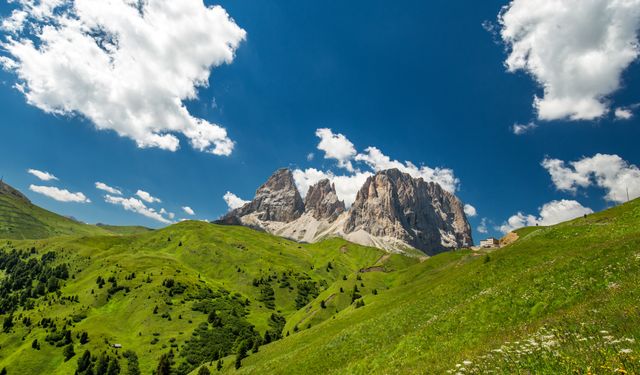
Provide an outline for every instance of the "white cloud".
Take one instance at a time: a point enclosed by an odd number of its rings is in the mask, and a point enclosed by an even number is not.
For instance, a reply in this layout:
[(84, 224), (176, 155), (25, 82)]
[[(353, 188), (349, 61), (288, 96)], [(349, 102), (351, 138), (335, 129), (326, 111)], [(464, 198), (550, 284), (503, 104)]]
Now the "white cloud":
[(532, 215), (526, 215), (520, 212), (512, 216), (498, 228), (501, 232), (506, 233), (522, 227), (540, 225), (545, 226), (554, 225), (566, 221), (571, 220), (584, 215), (593, 213), (592, 209), (583, 206), (578, 202), (574, 200), (554, 200), (543, 205), (540, 209), (538, 218)]
[(34, 169), (28, 169), (27, 171), (28, 173), (33, 175), (39, 179), (43, 181), (59, 180), (56, 176), (52, 174), (47, 172)]
[(530, 74), (543, 89), (542, 97), (535, 96), (534, 103), (539, 119), (551, 120), (568, 118), (572, 120), (588, 120), (601, 117), (609, 111), (607, 96), (619, 89), (621, 73), (638, 57), (640, 50), (637, 35), (640, 24), (640, 0), (514, 0), (503, 8), (499, 16), (502, 40), (510, 49), (505, 64), (509, 72), (521, 70)]
[(162, 201), (161, 200), (153, 196), (149, 193), (145, 191), (141, 190), (138, 190), (136, 193), (137, 196), (144, 201), (148, 203), (159, 203)]
[(204, 119), (191, 116), (183, 101), (196, 99), (198, 87), (207, 87), (211, 68), (233, 61), (235, 51), (246, 34), (220, 6), (205, 6), (202, 0), (163, 0), (145, 1), (123, 0), (19, 0), (13, 14), (1, 22), (5, 36), (0, 46), (8, 55), (0, 59), (0, 65), (18, 75), (19, 83), (15, 85), (25, 96), (28, 103), (48, 113), (67, 115), (80, 114), (92, 121), (98, 129), (115, 131), (119, 135), (134, 140), (139, 147), (154, 147), (174, 151), (180, 146), (177, 134), (184, 135), (195, 149), (219, 155), (230, 155), (234, 146), (225, 129)]
[(616, 202), (627, 202), (627, 194), (629, 199), (640, 197), (640, 170), (636, 165), (630, 164), (617, 155), (597, 154), (592, 157), (585, 157), (579, 160), (566, 164), (563, 160), (545, 158), (541, 164), (550, 174), (555, 187), (562, 191), (577, 192), (577, 188), (584, 188), (594, 185), (606, 190), (605, 200)]
[(60, 189), (56, 187), (34, 185), (30, 185), (29, 189), (37, 193), (41, 194), (58, 201), (63, 202), (89, 203), (91, 202), (83, 193), (79, 192), (74, 193), (69, 191), (65, 189)]
[(189, 206), (186, 206), (182, 207), (182, 209), (185, 213), (191, 216), (194, 216), (195, 214), (194, 210), (190, 207)]
[(114, 195), (122, 195), (122, 193), (121, 191), (106, 184), (101, 182), (96, 182), (95, 185), (96, 188), (100, 190), (102, 190)]
[(171, 212), (166, 211), (164, 208), (161, 208), (160, 213), (162, 215), (166, 215), (169, 219), (173, 220), (175, 218), (175, 214)]
[(326, 128), (316, 129), (316, 136), (320, 138), (320, 142), (316, 148), (325, 152), (325, 159), (334, 159), (338, 161), (338, 166), (346, 169), (351, 172), (355, 171), (350, 160), (356, 155), (356, 150), (352, 142), (351, 142), (342, 134), (334, 134), (331, 129)]
[(512, 129), (511, 127), (512, 131), (515, 135), (521, 135), (533, 130), (537, 128), (539, 126), (538, 125), (532, 122), (531, 123), (525, 124), (521, 124), (517, 123), (513, 124)]
[(313, 160), (315, 156), (313, 152), (309, 153), (308, 153), (306, 157), (307, 161), (311, 161)]
[[(415, 178), (422, 178), (428, 182), (436, 182), (444, 189), (450, 192), (455, 192), (459, 184), (459, 180), (455, 177), (453, 170), (445, 168), (432, 168), (425, 166), (418, 167), (409, 161), (404, 163), (391, 159), (375, 147), (368, 147), (364, 153), (358, 153), (351, 141), (342, 134), (336, 134), (330, 129), (317, 129), (316, 135), (322, 139), (317, 149), (325, 151), (325, 158), (337, 160), (338, 166), (346, 169), (348, 173), (343, 175), (337, 175), (329, 170), (323, 171), (315, 168), (301, 169), (294, 169), (293, 174), (296, 185), (302, 197), (305, 197), (309, 188), (322, 179), (329, 179), (335, 186), (338, 198), (344, 201), (346, 206), (350, 207), (367, 178), (380, 171), (395, 168), (410, 175)], [(354, 168), (353, 161), (362, 163), (369, 171)]]
[(358, 171), (351, 175), (335, 175), (330, 171), (324, 172), (311, 167), (305, 170), (295, 169), (293, 172), (294, 181), (302, 197), (305, 197), (310, 187), (323, 179), (329, 179), (335, 185), (337, 197), (341, 200), (343, 200), (346, 206), (350, 207), (355, 200), (357, 193), (364, 184), (367, 178), (373, 175), (371, 172), (362, 172)]
[(557, 200), (545, 204), (540, 210), (539, 217), (537, 221), (539, 224), (544, 226), (553, 225), (579, 217), (584, 215), (593, 213), (592, 209), (583, 206), (578, 202), (574, 200)]
[(616, 119), (623, 120), (628, 120), (632, 118), (633, 117), (633, 113), (630, 109), (626, 108), (616, 108), (614, 112)]
[(416, 178), (420, 177), (427, 182), (434, 182), (439, 184), (446, 191), (453, 193), (457, 190), (460, 182), (458, 178), (456, 178), (453, 170), (446, 168), (431, 168), (427, 166), (418, 167), (409, 161), (403, 163), (396, 160), (392, 160), (381, 152), (377, 147), (369, 147), (365, 149), (365, 153), (361, 153), (356, 156), (355, 160), (364, 162), (376, 172), (389, 169), (396, 168)]
[(482, 218), (481, 221), (482, 222), (478, 225), (477, 230), (478, 232), (484, 234), (488, 233), (488, 222), (487, 218)]
[(125, 210), (137, 213), (154, 220), (167, 224), (171, 224), (173, 222), (162, 216), (162, 214), (156, 211), (152, 208), (147, 207), (142, 201), (136, 198), (132, 197), (130, 198), (118, 197), (110, 195), (105, 195), (105, 202), (116, 205), (122, 206)]
[(223, 198), (228, 206), (230, 210), (231, 210), (242, 207), (243, 206), (250, 201), (244, 200), (240, 198), (234, 194), (228, 191), (224, 194)]
[(464, 207), (464, 211), (467, 217), (473, 217), (477, 216), (477, 211), (475, 207), (469, 204), (465, 204)]
[(535, 226), (536, 222), (535, 216), (531, 215), (525, 215), (520, 212), (512, 216), (504, 223), (498, 228), (502, 233), (508, 233), (514, 230), (527, 226)]

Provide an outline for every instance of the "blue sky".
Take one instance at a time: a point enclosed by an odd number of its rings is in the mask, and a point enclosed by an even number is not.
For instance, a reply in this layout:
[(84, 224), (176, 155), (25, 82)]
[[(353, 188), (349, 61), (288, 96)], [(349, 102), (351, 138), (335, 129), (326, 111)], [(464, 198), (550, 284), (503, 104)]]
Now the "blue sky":
[[(143, 203), (149, 208), (176, 213), (176, 218), (214, 219), (228, 211), (223, 195), (229, 191), (244, 199), (251, 199), (256, 188), (277, 168), (285, 166), (303, 171), (309, 168), (338, 175), (353, 175), (318, 148), (317, 129), (326, 128), (348, 140), (359, 155), (372, 145), (393, 160), (452, 170), (458, 180), (456, 195), (476, 209), (477, 215), (470, 218), (476, 240), (489, 235), (501, 235), (498, 227), (519, 212), (541, 223), (548, 223), (539, 211), (544, 204), (565, 199), (597, 211), (620, 202), (610, 195), (624, 183), (634, 197), (640, 194), (636, 165), (640, 165), (640, 130), (635, 104), (640, 102), (640, 65), (635, 57), (594, 63), (605, 64), (602, 81), (621, 84), (614, 90), (586, 85), (571, 86), (582, 76), (562, 77), (563, 63), (509, 72), (505, 63), (513, 46), (498, 33), (505, 28), (518, 29), (517, 21), (497, 22), (502, 7), (511, 4), (512, 15), (531, 5), (532, 1), (448, 1), (391, 3), (379, 1), (362, 2), (238, 1), (209, 2), (221, 5), (233, 19), (226, 21), (238, 44), (232, 61), (213, 63), (207, 86), (197, 86), (197, 97), (182, 100), (190, 116), (224, 128), (235, 145), (229, 155), (218, 155), (195, 148), (183, 133), (174, 133), (181, 145), (176, 151), (154, 147), (139, 148), (131, 136), (121, 136), (112, 130), (96, 130), (96, 121), (81, 114), (46, 113), (42, 97), (29, 104), (24, 94), (13, 86), (22, 80), (11, 68), (0, 72), (0, 172), (6, 181), (27, 194), (39, 206), (89, 222), (159, 226), (163, 223), (104, 200), (105, 192), (94, 188), (97, 181), (121, 190), (123, 199), (133, 198), (139, 189), (150, 193), (163, 202)], [(597, 8), (549, 19), (549, 24), (565, 21), (575, 25), (574, 33), (582, 32), (572, 18), (581, 16), (591, 25), (619, 22), (631, 29), (630, 35), (637, 38), (638, 12), (621, 12), (602, 20)], [(579, 99), (605, 93), (599, 100), (609, 112), (598, 113), (597, 104), (573, 113), (569, 102), (542, 101), (554, 107), (533, 107), (534, 96)], [(31, 185), (52, 186), (83, 194), (91, 203), (60, 202), (28, 189)], [(547, 158), (566, 162), (552, 174), (540, 164)], [(35, 169), (54, 174), (59, 180), (41, 181), (26, 170)], [(524, 134), (514, 134), (513, 124), (536, 124)], [(372, 166), (352, 158), (353, 169), (372, 172)], [(18, 5), (1, 4), (0, 13), (7, 18)], [(207, 43), (206, 39), (180, 41), (185, 44)], [(183, 206), (192, 207), (196, 215), (185, 214)], [(0, 55), (16, 58), (4, 47)], [(535, 25), (542, 34), (548, 24)], [(483, 221), (488, 233), (477, 231)], [(575, 169), (568, 162), (583, 160)], [(598, 154), (609, 154), (610, 158), (593, 158)], [(247, 34), (232, 28), (233, 22)], [(533, 53), (545, 46), (532, 46)]]

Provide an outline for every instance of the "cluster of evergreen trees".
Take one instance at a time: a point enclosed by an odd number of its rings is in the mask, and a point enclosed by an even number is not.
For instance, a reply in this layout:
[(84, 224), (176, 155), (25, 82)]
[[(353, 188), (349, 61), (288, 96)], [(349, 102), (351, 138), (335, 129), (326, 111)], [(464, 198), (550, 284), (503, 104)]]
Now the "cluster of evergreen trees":
[(28, 309), (33, 308), (33, 299), (59, 290), (61, 281), (69, 279), (69, 266), (65, 263), (55, 265), (56, 253), (48, 252), (38, 258), (34, 247), (31, 251), (25, 251), (13, 249), (8, 252), (0, 251), (0, 269), (5, 273), (5, 277), (0, 281), (0, 314), (10, 313), (21, 307)]
[[(89, 350), (85, 350), (85, 352), (78, 358), (76, 371), (75, 375), (119, 375), (123, 370), (118, 357), (110, 355), (103, 351), (99, 356), (92, 356)], [(129, 375), (140, 375), (141, 373), (139, 366), (137, 354), (130, 350), (123, 352), (123, 356), (127, 361), (125, 373)]]

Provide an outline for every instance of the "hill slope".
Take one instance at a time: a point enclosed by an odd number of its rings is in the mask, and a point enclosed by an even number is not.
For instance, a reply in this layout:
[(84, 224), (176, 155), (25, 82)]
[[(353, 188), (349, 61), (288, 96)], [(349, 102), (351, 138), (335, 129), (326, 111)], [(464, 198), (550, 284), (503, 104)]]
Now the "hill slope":
[[(72, 230), (62, 236), (28, 240), (0, 240), (0, 368), (6, 367), (8, 374), (130, 373), (150, 373), (160, 366), (177, 374), (197, 373), (200, 365), (227, 373), (289, 374), (322, 373), (334, 374), (513, 373), (639, 373), (640, 337), (640, 199), (609, 210), (555, 226), (519, 229), (516, 241), (500, 250), (475, 252), (467, 250), (444, 253), (425, 260), (388, 253), (335, 238), (312, 244), (302, 244), (243, 227), (215, 225), (201, 222), (183, 222), (154, 232), (135, 227), (118, 228), (115, 235), (105, 227), (86, 226), (101, 231), (98, 235)], [(47, 215), (11, 191), (4, 199), (17, 205), (6, 212), (48, 223)], [(27, 235), (56, 233), (56, 223)]]
[[(131, 350), (136, 353), (141, 371), (148, 373), (157, 366), (160, 356), (173, 348), (175, 368), (185, 374), (199, 364), (235, 352), (241, 342), (261, 343), (268, 333), (275, 340), (281, 335), (287, 319), (298, 310), (307, 308), (316, 296), (344, 277), (355, 281), (354, 272), (378, 263), (395, 270), (418, 262), (398, 255), (380, 261), (384, 254), (381, 250), (351, 244), (341, 239), (333, 239), (314, 244), (301, 244), (243, 227), (221, 226), (199, 222), (183, 222), (161, 230), (128, 236), (61, 237), (32, 241), (8, 241), (0, 245), (0, 287), (0, 316), (9, 323), (7, 331), (0, 334), (0, 368), (6, 366), (10, 374), (20, 371), (28, 373), (69, 374), (77, 369), (77, 359), (88, 349), (95, 358), (104, 353), (125, 363), (124, 350)], [(63, 351), (70, 343), (77, 354), (72, 360), (64, 361)], [(50, 287), (50, 279), (55, 276), (60, 288)], [(28, 269), (43, 270), (37, 274), (26, 270), (28, 261), (34, 264)], [(86, 331), (89, 341), (83, 344), (79, 338)], [(68, 274), (58, 273), (59, 266), (65, 268)], [(116, 343), (123, 346), (121, 350), (111, 347)], [(336, 309), (346, 308), (349, 304), (332, 307)], [(313, 321), (318, 323), (323, 319), (319, 316)], [(39, 349), (32, 348), (35, 339)]]
[(353, 374), (517, 373), (555, 374), (562, 373), (640, 373), (638, 354), (640, 347), (640, 249), (640, 199), (610, 210), (548, 228), (523, 228), (521, 239), (509, 246), (484, 255), (467, 251), (442, 254), (400, 272), (388, 291), (364, 296), (365, 306), (358, 309), (350, 306), (330, 320), (262, 348), (244, 360), (240, 373)]
[(36, 239), (66, 235), (99, 235), (130, 234), (148, 230), (147, 228), (139, 227), (97, 226), (85, 224), (49, 211), (32, 204), (27, 197), (4, 182), (0, 182), (0, 238), (17, 239)]

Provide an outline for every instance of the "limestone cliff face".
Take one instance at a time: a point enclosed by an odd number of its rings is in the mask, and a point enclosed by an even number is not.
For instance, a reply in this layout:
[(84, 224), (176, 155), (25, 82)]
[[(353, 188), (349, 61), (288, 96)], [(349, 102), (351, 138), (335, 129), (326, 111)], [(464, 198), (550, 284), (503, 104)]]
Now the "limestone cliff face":
[(429, 255), (449, 249), (472, 246), (471, 230), (463, 210), (463, 205), (456, 196), (444, 190), (437, 184), (413, 177), (396, 169), (382, 171), (366, 180), (351, 208), (346, 210), (344, 203), (339, 200), (334, 186), (326, 178), (310, 188), (303, 203), (290, 170), (281, 168), (263, 185), (257, 191), (254, 200), (242, 207), (228, 213), (218, 222), (224, 224), (241, 224), (265, 230), (274, 234), (301, 241), (314, 242), (326, 237), (339, 236), (354, 242), (382, 248), (391, 251), (400, 251), (408, 247), (416, 248)]
[(428, 254), (433, 254), (451, 248), (458, 248), (472, 245), (471, 229), (465, 216), (462, 203), (452, 194), (442, 189), (437, 183), (427, 182), (420, 178), (416, 179), (396, 169), (391, 169), (379, 172), (368, 179), (358, 193), (355, 201), (350, 210), (343, 229), (345, 234), (361, 231), (366, 232), (376, 237), (388, 237), (400, 240)]
[(345, 205), (343, 201), (339, 200), (334, 186), (328, 179), (324, 179), (309, 188), (304, 203), (306, 212), (311, 213), (314, 218), (318, 220), (323, 220), (325, 219), (331, 222), (335, 221), (345, 210)]
[(252, 201), (241, 207), (228, 213), (223, 220), (232, 221), (236, 218), (241, 218), (247, 215), (254, 214), (259, 221), (271, 221), (288, 223), (297, 219), (304, 213), (304, 203), (295, 185), (292, 173), (289, 169), (284, 168), (276, 171), (256, 192), (255, 197)]

